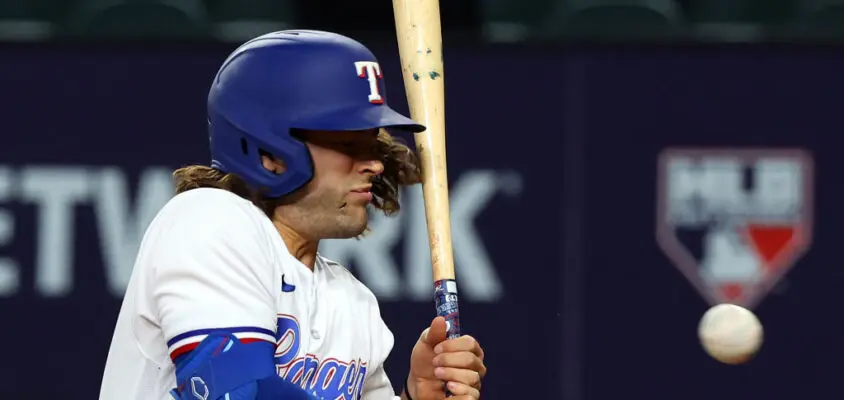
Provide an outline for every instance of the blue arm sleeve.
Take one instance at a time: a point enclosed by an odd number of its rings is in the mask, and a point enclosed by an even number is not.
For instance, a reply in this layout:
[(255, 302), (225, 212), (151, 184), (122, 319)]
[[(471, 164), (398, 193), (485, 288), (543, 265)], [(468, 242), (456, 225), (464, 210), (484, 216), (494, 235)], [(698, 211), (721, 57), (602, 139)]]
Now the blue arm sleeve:
[(225, 333), (216, 333), (208, 336), (189, 354), (179, 359), (176, 365), (177, 388), (171, 390), (171, 396), (177, 400), (316, 400), (301, 388), (284, 380), (277, 375), (273, 359), (274, 345), (264, 341), (246, 344), (242, 343), (233, 335)]

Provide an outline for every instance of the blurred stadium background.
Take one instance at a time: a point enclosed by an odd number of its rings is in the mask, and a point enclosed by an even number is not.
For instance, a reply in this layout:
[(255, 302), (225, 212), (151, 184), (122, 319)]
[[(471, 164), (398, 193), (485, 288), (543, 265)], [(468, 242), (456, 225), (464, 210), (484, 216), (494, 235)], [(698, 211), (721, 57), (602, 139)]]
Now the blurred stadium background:
[[(838, 314), (844, 277), (836, 250), (842, 216), (842, 95), (844, 88), (844, 0), (471, 0), (443, 2), (449, 158), (455, 247), (464, 331), (481, 339), (490, 369), (484, 399), (798, 400), (839, 397), (844, 318)], [(406, 112), (390, 2), (273, 0), (1, 0), (0, 5), (0, 80), (4, 99), (0, 117), (0, 309), (6, 353), (0, 381), (0, 395), (6, 399), (95, 399), (120, 301), (144, 227), (171, 194), (169, 171), (184, 164), (207, 162), (204, 107), (208, 85), (220, 62), (239, 43), (264, 32), (292, 28), (331, 30), (355, 37), (374, 49), (384, 66), (390, 104)], [(374, 219), (375, 235), (359, 242), (325, 242), (322, 251), (347, 265), (381, 298), (383, 315), (398, 339), (387, 368), (398, 390), (405, 377), (411, 345), (434, 314), (421, 198), (418, 188), (405, 192), (405, 213), (397, 219)], [(727, 301), (753, 307), (766, 327), (766, 341), (756, 360), (741, 366), (721, 365), (704, 354), (695, 335), (699, 318), (710, 304)]]

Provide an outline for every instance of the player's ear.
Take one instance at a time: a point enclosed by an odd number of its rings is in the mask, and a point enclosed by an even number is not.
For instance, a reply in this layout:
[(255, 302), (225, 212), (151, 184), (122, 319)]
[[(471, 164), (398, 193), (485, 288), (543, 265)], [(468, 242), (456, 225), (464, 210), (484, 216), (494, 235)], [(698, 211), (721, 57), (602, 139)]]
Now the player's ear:
[(267, 152), (259, 149), (259, 153), (261, 157), (263, 167), (269, 171), (273, 172), (275, 174), (280, 175), (286, 170), (286, 166), (283, 160), (275, 158), (274, 156)]

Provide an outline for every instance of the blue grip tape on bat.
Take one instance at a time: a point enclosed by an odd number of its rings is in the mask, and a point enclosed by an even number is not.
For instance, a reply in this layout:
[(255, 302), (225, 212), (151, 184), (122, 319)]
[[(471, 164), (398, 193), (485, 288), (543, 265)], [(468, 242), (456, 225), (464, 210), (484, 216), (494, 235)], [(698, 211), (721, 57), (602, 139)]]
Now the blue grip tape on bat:
[[(457, 285), (455, 279), (442, 279), (434, 283), (435, 302), (437, 315), (445, 318), (447, 331), (445, 336), (449, 339), (457, 338), (461, 336), (461, 332), (459, 318), (459, 313), (457, 289)], [(446, 388), (445, 392), (447, 397), (453, 395)]]
[(455, 279), (442, 279), (434, 283), (435, 302), (437, 315), (445, 318), (447, 326), (447, 339), (459, 338), (461, 334), (460, 326), (457, 287)]

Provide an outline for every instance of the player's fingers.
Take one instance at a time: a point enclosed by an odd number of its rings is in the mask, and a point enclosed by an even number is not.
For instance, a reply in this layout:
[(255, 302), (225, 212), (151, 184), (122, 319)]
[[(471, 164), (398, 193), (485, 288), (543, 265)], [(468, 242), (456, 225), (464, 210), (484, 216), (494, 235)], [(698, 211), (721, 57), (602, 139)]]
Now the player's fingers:
[(442, 381), (451, 381), (468, 385), (475, 388), (479, 388), (481, 384), (481, 376), (479, 372), (474, 370), (454, 368), (444, 367), (437, 367), (434, 371), (435, 376)]
[(447, 326), (444, 318), (438, 316), (432, 320), (431, 325), (423, 331), (421, 338), (422, 341), (429, 344), (431, 347), (446, 340), (447, 334)]
[(447, 367), (472, 370), (479, 372), (482, 378), (486, 372), (486, 368), (482, 360), (474, 354), (470, 352), (464, 351), (465, 352), (447, 353), (440, 354), (434, 357), (433, 361), (434, 367)]
[(447, 398), (457, 400), (471, 400), (480, 399), (480, 391), (477, 389), (467, 385), (461, 383), (453, 382), (447, 382), (446, 386), (452, 395)]
[(466, 335), (453, 339), (446, 340), (438, 344), (434, 351), (438, 353), (447, 352), (469, 351), (474, 353), (480, 357), (482, 357), (483, 351), (475, 338), (469, 335)]
[(420, 340), (423, 342), (427, 342), (427, 337), (430, 330), (430, 328), (427, 328), (422, 331), (422, 332), (419, 339)]

